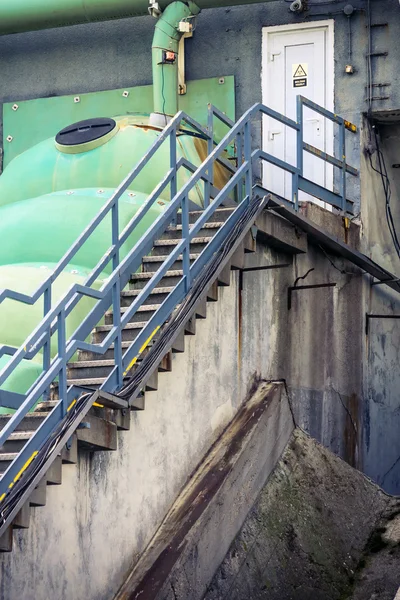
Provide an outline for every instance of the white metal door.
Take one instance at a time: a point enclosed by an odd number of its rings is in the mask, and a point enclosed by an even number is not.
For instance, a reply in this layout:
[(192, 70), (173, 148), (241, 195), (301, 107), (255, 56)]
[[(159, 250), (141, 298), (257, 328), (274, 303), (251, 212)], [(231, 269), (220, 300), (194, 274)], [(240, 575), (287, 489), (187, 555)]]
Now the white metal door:
[[(330, 23), (322, 26), (296, 26), (296, 30), (291, 26), (267, 28), (263, 29), (263, 58), (262, 87), (263, 103), (296, 121), (296, 96), (300, 94), (333, 111), (333, 51), (332, 28)], [(265, 116), (263, 120), (263, 146), (266, 151), (296, 166), (296, 135), (295, 131)], [(333, 155), (333, 128), (331, 123), (310, 109), (304, 108), (304, 141)], [(304, 151), (303, 156), (304, 177), (332, 190), (333, 176), (332, 167), (316, 157)], [(268, 165), (263, 168), (263, 179), (264, 187), (288, 199), (292, 199), (292, 190), (291, 175), (276, 167)], [(310, 200), (322, 204), (315, 199), (301, 192), (299, 200)]]

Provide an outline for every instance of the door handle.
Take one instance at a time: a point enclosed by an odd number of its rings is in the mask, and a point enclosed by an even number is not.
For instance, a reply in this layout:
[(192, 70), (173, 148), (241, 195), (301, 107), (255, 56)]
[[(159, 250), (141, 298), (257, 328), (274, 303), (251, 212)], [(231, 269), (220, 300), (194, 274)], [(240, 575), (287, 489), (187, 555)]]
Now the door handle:
[(268, 140), (270, 141), (274, 141), (275, 136), (281, 134), (282, 132), (282, 130), (269, 130), (268, 133)]
[(311, 123), (315, 123), (317, 127), (316, 128), (316, 132), (317, 136), (320, 136), (321, 127), (320, 126), (321, 119), (319, 118), (307, 118), (306, 121)]

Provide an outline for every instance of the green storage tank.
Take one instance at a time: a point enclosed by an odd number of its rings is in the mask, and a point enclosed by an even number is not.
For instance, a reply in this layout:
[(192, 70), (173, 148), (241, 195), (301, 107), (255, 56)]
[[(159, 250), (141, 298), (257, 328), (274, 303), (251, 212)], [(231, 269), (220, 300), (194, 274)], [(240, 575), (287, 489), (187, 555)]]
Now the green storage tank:
[[(149, 117), (142, 115), (87, 120), (72, 125), (59, 132), (55, 138), (48, 139), (27, 150), (12, 161), (0, 177), (0, 289), (11, 289), (31, 295), (47, 277), (61, 258), (159, 136), (161, 130), (149, 125)], [(60, 300), (74, 283), (82, 283), (107, 250), (111, 244), (110, 216), (97, 229), (53, 285), (53, 305)], [(119, 225), (121, 232), (137, 212), (170, 168), (169, 141), (166, 141), (133, 182), (131, 186), (120, 198)], [(0, 310), (0, 343), (18, 348), (32, 332), (43, 316), (43, 300), (31, 306), (6, 299)], [(192, 131), (183, 129), (177, 136), (177, 159), (184, 157), (198, 167), (207, 155), (207, 142)], [(7, 380), (2, 389), (24, 394), (42, 370), (41, 355), (37, 355), (35, 361), (24, 361), (12, 377)], [(164, 193), (143, 218), (122, 249), (121, 259), (164, 210), (171, 199), (167, 188)], [(85, 297), (70, 315), (67, 325), (67, 339), (87, 314), (94, 302)], [(202, 189), (195, 187), (188, 198), (196, 205), (203, 207)], [(221, 186), (228, 178), (228, 173), (217, 165), (214, 176)], [(189, 179), (190, 174), (181, 168), (178, 178), (178, 189)], [(100, 287), (111, 270), (106, 269), (96, 282), (94, 287)], [(11, 358), (4, 355), (0, 360), (0, 371)], [(0, 412), (11, 412), (0, 404)], [(52, 355), (57, 351), (53, 344)]]

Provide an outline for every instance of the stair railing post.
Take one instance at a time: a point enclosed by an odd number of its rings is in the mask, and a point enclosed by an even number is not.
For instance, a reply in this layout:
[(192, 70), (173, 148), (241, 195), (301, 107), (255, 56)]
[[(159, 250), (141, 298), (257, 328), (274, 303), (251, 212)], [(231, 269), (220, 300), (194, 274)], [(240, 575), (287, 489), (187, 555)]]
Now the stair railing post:
[[(242, 135), (242, 131), (237, 132), (236, 141), (237, 163), (237, 169), (239, 169), (242, 164), (243, 158), (243, 148)], [(241, 181), (239, 181), (236, 190), (237, 188), (237, 200), (238, 204), (242, 201), (243, 197), (243, 187), (241, 183)]]
[[(170, 188), (170, 196), (171, 202), (177, 193), (177, 130), (176, 125), (173, 130), (169, 135), (170, 149), (170, 168), (173, 169), (173, 175), (171, 179)], [(176, 225), (177, 221), (175, 213), (171, 221), (171, 225)]]
[(185, 292), (187, 293), (189, 290), (191, 282), (190, 263), (190, 246), (189, 217), (188, 196), (185, 194), (182, 199), (181, 206), (182, 212), (182, 238), (185, 242), (182, 255), (183, 273), (184, 278), (185, 282)]
[(296, 166), (300, 173), (294, 173), (292, 177), (292, 201), (294, 205), (295, 211), (297, 212), (299, 208), (299, 190), (298, 186), (299, 182), (299, 174), (303, 177), (303, 107), (302, 98), (299, 94), (296, 99), (296, 115), (297, 123), (299, 127), (296, 134), (297, 147), (297, 151)]
[[(123, 372), (122, 363), (122, 332), (121, 330), (120, 281), (118, 277), (112, 288), (112, 300), (113, 324), (117, 329), (117, 334), (114, 340), (114, 362), (117, 369), (117, 376), (118, 384), (122, 385)], [(112, 207), (112, 236), (113, 254), (112, 261), (113, 271), (119, 266), (120, 258), (119, 253), (120, 249), (119, 232), (119, 200), (116, 199)]]
[(66, 353), (66, 325), (65, 310), (63, 307), (58, 314), (57, 319), (58, 351), (58, 356), (62, 364), (61, 368), (59, 372), (58, 391), (59, 398), (62, 402), (62, 412), (64, 416), (67, 412), (67, 376)]
[(340, 190), (342, 202), (341, 208), (344, 214), (346, 211), (346, 155), (345, 132), (345, 127), (344, 122), (341, 122), (339, 126), (339, 143), (340, 159), (342, 164), (341, 169), (341, 183)]
[[(207, 154), (208, 156), (212, 153), (213, 149), (214, 134), (213, 127), (213, 109), (211, 104), (209, 102), (208, 107), (208, 113), (207, 130), (208, 134), (207, 145)], [(204, 208), (208, 207), (210, 203), (211, 190), (211, 186), (213, 183), (213, 166), (206, 171), (206, 178), (207, 178), (204, 182)]]
[[(46, 373), (50, 367), (51, 357), (51, 340), (50, 325), (49, 325), (45, 341), (43, 345), (43, 372)], [(43, 315), (45, 318), (50, 311), (52, 299), (51, 298), (51, 283), (49, 283), (43, 294), (44, 304), (44, 308)], [(47, 389), (43, 395), (43, 399), (47, 400), (50, 394), (50, 389)]]
[(251, 149), (251, 124), (249, 118), (244, 124), (244, 160), (246, 165), (245, 178), (245, 197), (251, 198), (252, 194), (252, 172)]

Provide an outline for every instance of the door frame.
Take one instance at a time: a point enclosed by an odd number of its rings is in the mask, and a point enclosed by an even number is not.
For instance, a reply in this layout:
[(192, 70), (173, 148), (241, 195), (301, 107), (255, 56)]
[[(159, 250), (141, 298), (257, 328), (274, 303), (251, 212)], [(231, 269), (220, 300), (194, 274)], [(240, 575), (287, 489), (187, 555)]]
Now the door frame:
[[(332, 73), (332, 77), (326, 77), (325, 82), (326, 108), (334, 113), (334, 85), (335, 75), (334, 52), (334, 19), (322, 20), (305, 23), (287, 24), (275, 26), (267, 26), (262, 28), (261, 80), (262, 103), (268, 106), (268, 69), (270, 44), (269, 39), (269, 34), (285, 33), (308, 30), (317, 30), (323, 28), (327, 30), (326, 54), (326, 73)], [(335, 139), (332, 121), (326, 120), (327, 128), (331, 128), (331, 146), (325, 148), (328, 154), (334, 155)], [(331, 169), (327, 164), (327, 178), (326, 183), (328, 188), (333, 189), (333, 166)], [(264, 148), (264, 139), (262, 143)]]

